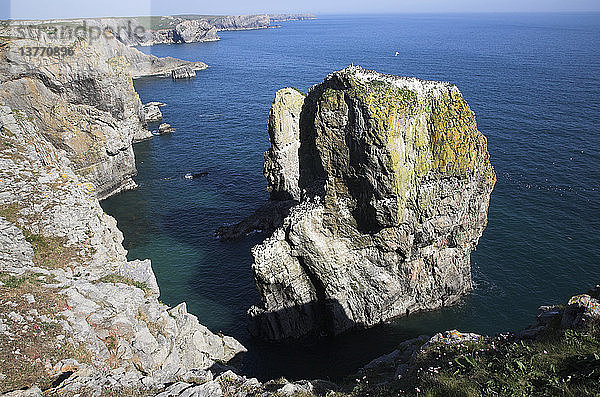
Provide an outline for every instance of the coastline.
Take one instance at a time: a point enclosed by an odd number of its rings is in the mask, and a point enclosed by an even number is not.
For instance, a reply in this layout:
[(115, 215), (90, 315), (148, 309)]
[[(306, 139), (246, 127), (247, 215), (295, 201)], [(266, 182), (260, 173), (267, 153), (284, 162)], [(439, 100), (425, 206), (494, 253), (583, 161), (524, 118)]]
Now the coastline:
[[(140, 291), (145, 293), (148, 286), (140, 288), (140, 284), (136, 285), (136, 283), (142, 283), (153, 284), (149, 278), (144, 279), (142, 278), (137, 279), (133, 278), (127, 279), (129, 277), (121, 276), (125, 278), (123, 278), (109, 279), (105, 279), (94, 285), (101, 285), (101, 286), (97, 288), (101, 289), (106, 288), (109, 293), (115, 293), (113, 289), (115, 288), (111, 289), (100, 284), (114, 285), (118, 285), (119, 289), (125, 289), (129, 291), (131, 286), (132, 295), (140, 295)], [(250, 384), (254, 384), (256, 387), (256, 382), (252, 382), (252, 381), (235, 376), (231, 374), (227, 374), (226, 376), (219, 375), (220, 381), (215, 381), (220, 385), (217, 387), (223, 388), (223, 384), (229, 381), (233, 382), (235, 384), (234, 389), (237, 388), (241, 389), (244, 387), (248, 387), (248, 384), (245, 382), (250, 382)], [(66, 373), (74, 369), (74, 373), (81, 377), (82, 379), (86, 378), (80, 374), (84, 373), (85, 375), (85, 371), (91, 371), (87, 367), (74, 365), (71, 361), (68, 363), (63, 363), (63, 366), (56, 372)], [(295, 383), (288, 383), (279, 386), (281, 387), (278, 390), (288, 387), (286, 390), (292, 390), (292, 393), (300, 393), (300, 390), (303, 390), (309, 392), (305, 389), (309, 387), (304, 383), (297, 382)], [(188, 389), (199, 387), (207, 383), (210, 387), (215, 387), (216, 385), (212, 380), (201, 384), (192, 382), (184, 382), (189, 386), (185, 386), (184, 390), (190, 390)], [(84, 279), (81, 284), (86, 286), (84, 287), (86, 288), (90, 287), (82, 283), (87, 281), (92, 280), (92, 283), (101, 279), (106, 276), (105, 271), (105, 269), (102, 270), (93, 270), (101, 273), (96, 274), (99, 276), (101, 275), (103, 276), (98, 279), (89, 278), (91, 279)], [(122, 374), (110, 374), (106, 375), (107, 379), (118, 379), (117, 382), (122, 385), (123, 378)], [(17, 135), (23, 134), (23, 136), (27, 136), (27, 130), (32, 128), (25, 123), (24, 132), (19, 131)], [(58, 152), (58, 154), (54, 153), (53, 149), (49, 149), (48, 156), (55, 156), (61, 158), (62, 154)], [(23, 273), (17, 274), (21, 279), (25, 279), (24, 285), (30, 283), (30, 280), (23, 275)], [(82, 184), (79, 188), (85, 187), (83, 184), (86, 182), (77, 182), (77, 176), (73, 176), (73, 183), (76, 185), (81, 183)], [(74, 382), (74, 378), (68, 378), (63, 385), (67, 386), (68, 385), (74, 385), (68, 382)], [(20, 117), (14, 115), (19, 114), (14, 112), (13, 112), (13, 116), (16, 124), (20, 124), (18, 118)], [(19, 236), (19, 232), (14, 230), (13, 228), (10, 228), (11, 235)], [(56, 276), (60, 281), (62, 283), (68, 283), (72, 281), (63, 281), (62, 276)], [(20, 146), (16, 152), (12, 151), (9, 154), (14, 155), (22, 150)], [(10, 119), (10, 112), (6, 111), (3, 115)], [(204, 373), (199, 373), (201, 374), (196, 373), (195, 376), (199, 377), (200, 375), (209, 377)], [(3, 124), (3, 126), (8, 125), (12, 125), (14, 121), (10, 120), (7, 124)], [(146, 266), (141, 266), (143, 272), (147, 272)], [(3, 136), (3, 138), (6, 138), (9, 143), (11, 143), (10, 136), (6, 137)], [(75, 193), (71, 193), (74, 195), (81, 194), (80, 190)], [(96, 377), (94, 381), (90, 381), (91, 384), (98, 381)], [(44, 144), (45, 138), (39, 140)], [(464, 341), (460, 338), (458, 343), (462, 343)], [(102, 246), (96, 246), (96, 249), (101, 249)], [(103, 214), (99, 216), (103, 218), (107, 215)], [(27, 234), (23, 233), (23, 237), (27, 238)], [(84, 237), (80, 236), (76, 238), (86, 239)], [(41, 172), (44, 167), (39, 167)], [(32, 244), (33, 250), (35, 250), (35, 246)], [(397, 364), (395, 363), (390, 366), (393, 367)], [(53, 189), (53, 187), (48, 187), (49, 190)], [(395, 367), (394, 370), (398, 370), (398, 367)], [(90, 202), (93, 202), (93, 199), (90, 199)], [(448, 338), (448, 336), (443, 336), (444, 338)], [(398, 364), (399, 365), (403, 365), (406, 363)], [(40, 269), (32, 269), (36, 271)], [(318, 384), (318, 382), (314, 382), (314, 384)], [(86, 270), (84, 265), (83, 270)], [(454, 335), (451, 332), (450, 336)], [(188, 380), (192, 379), (193, 378), (188, 378)], [(61, 167), (59, 170), (63, 170)], [(15, 184), (17, 181), (15, 178)], [(77, 288), (81, 288), (78, 285)], [(203, 386), (208, 388), (209, 386)], [(150, 327), (148, 328), (151, 332)], [(40, 178), (42, 175), (40, 173)], [(12, 181), (14, 179), (9, 179)], [(193, 379), (198, 379), (197, 377)], [(287, 386), (291, 384), (292, 386)], [(109, 222), (108, 220), (105, 222)], [(146, 281), (139, 281), (144, 280)], [(4, 133), (4, 127), (3, 130)], [(51, 177), (54, 178), (54, 176)], [(69, 212), (66, 213), (69, 214)], [(35, 253), (34, 251), (34, 257)]]

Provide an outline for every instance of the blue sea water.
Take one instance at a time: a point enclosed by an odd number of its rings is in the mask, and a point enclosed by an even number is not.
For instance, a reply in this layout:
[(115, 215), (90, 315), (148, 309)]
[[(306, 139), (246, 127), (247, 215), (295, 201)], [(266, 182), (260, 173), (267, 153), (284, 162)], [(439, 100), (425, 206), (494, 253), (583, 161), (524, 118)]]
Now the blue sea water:
[[(157, 46), (142, 49), (156, 55), (203, 61), (211, 66), (192, 80), (140, 79), (134, 83), (143, 101), (162, 101), (164, 118), (177, 129), (174, 133), (135, 145), (139, 189), (103, 201), (103, 208), (118, 220), (131, 259), (151, 259), (161, 290), (161, 300), (172, 306), (186, 300), (190, 312), (211, 329), (235, 336), (250, 349), (242, 363), (243, 372), (261, 378), (340, 378), (372, 359), (390, 351), (407, 338), (453, 328), (483, 333), (522, 328), (533, 322), (536, 308), (543, 304), (560, 303), (600, 281), (600, 14), (458, 14), (450, 15), (403, 15), (321, 16), (318, 20), (283, 23), (280, 29), (220, 33), (220, 42)], [(258, 234), (237, 242), (219, 242), (212, 234), (219, 225), (235, 222), (248, 215), (268, 197), (262, 175), (263, 153), (269, 146), (266, 125), (270, 104), (277, 89), (290, 85), (306, 91), (332, 71), (353, 63), (386, 73), (453, 82), (457, 85), (477, 116), (479, 129), (487, 136), (491, 160), (499, 177), (489, 208), (489, 224), (472, 258), (475, 290), (454, 307), (413, 315), (378, 327), (337, 337), (291, 344), (269, 344), (251, 338), (247, 332), (245, 311), (259, 299), (252, 281), (250, 248), (262, 239)], [(186, 172), (209, 171), (208, 176), (197, 180), (183, 179)]]

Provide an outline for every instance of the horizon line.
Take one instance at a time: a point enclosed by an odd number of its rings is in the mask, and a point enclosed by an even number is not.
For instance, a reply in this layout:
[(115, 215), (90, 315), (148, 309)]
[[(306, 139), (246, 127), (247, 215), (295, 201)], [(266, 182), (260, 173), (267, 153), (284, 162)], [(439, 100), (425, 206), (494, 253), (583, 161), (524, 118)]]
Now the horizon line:
[(274, 15), (311, 15), (316, 17), (323, 16), (374, 16), (397, 15), (458, 15), (465, 14), (469, 15), (484, 14), (568, 14), (591, 13), (600, 13), (600, 10), (547, 10), (543, 11), (405, 11), (383, 12), (345, 12), (343, 13), (329, 12), (318, 13), (314, 12), (267, 12), (247, 13), (213, 14), (191, 13), (163, 14), (137, 15), (111, 15), (70, 17), (38, 18), (2, 18), (0, 21), (38, 21), (61, 20), (92, 19), (107, 18), (131, 18), (154, 17), (165, 17), (202, 16), (211, 17), (234, 16)]

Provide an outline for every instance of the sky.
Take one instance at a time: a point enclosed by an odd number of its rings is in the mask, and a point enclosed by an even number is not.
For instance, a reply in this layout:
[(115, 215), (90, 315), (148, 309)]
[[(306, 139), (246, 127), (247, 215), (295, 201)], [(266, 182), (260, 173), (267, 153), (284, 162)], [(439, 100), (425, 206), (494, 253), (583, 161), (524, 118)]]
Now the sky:
[(309, 12), (317, 14), (379, 13), (484, 12), (533, 12), (600, 11), (600, 0), (385, 0), (298, 0), (294, 1), (270, 0), (220, 0), (216, 1), (180, 0), (174, 1), (154, 0), (0, 0), (0, 19), (41, 19), (110, 16), (168, 15), (183, 14), (235, 14)]

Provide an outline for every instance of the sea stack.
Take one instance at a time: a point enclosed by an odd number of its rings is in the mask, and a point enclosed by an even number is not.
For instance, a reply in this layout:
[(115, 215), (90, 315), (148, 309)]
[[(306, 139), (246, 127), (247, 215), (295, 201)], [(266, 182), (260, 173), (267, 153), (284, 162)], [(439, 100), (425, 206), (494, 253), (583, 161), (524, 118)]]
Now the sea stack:
[(401, 315), (451, 305), (472, 288), (470, 257), (486, 225), (489, 201), (496, 179), (489, 157), (486, 138), (477, 128), (474, 114), (455, 85), (447, 83), (392, 76), (352, 66), (328, 75), (324, 82), (313, 87), (307, 96), (293, 89), (282, 89), (276, 95), (269, 122), (271, 148), (265, 155), (265, 172), (272, 201), (283, 200), (295, 203), (271, 236), (253, 248), (253, 272), (262, 303), (249, 309), (251, 333), (272, 340), (326, 334), (337, 334), (351, 329), (369, 327)]

